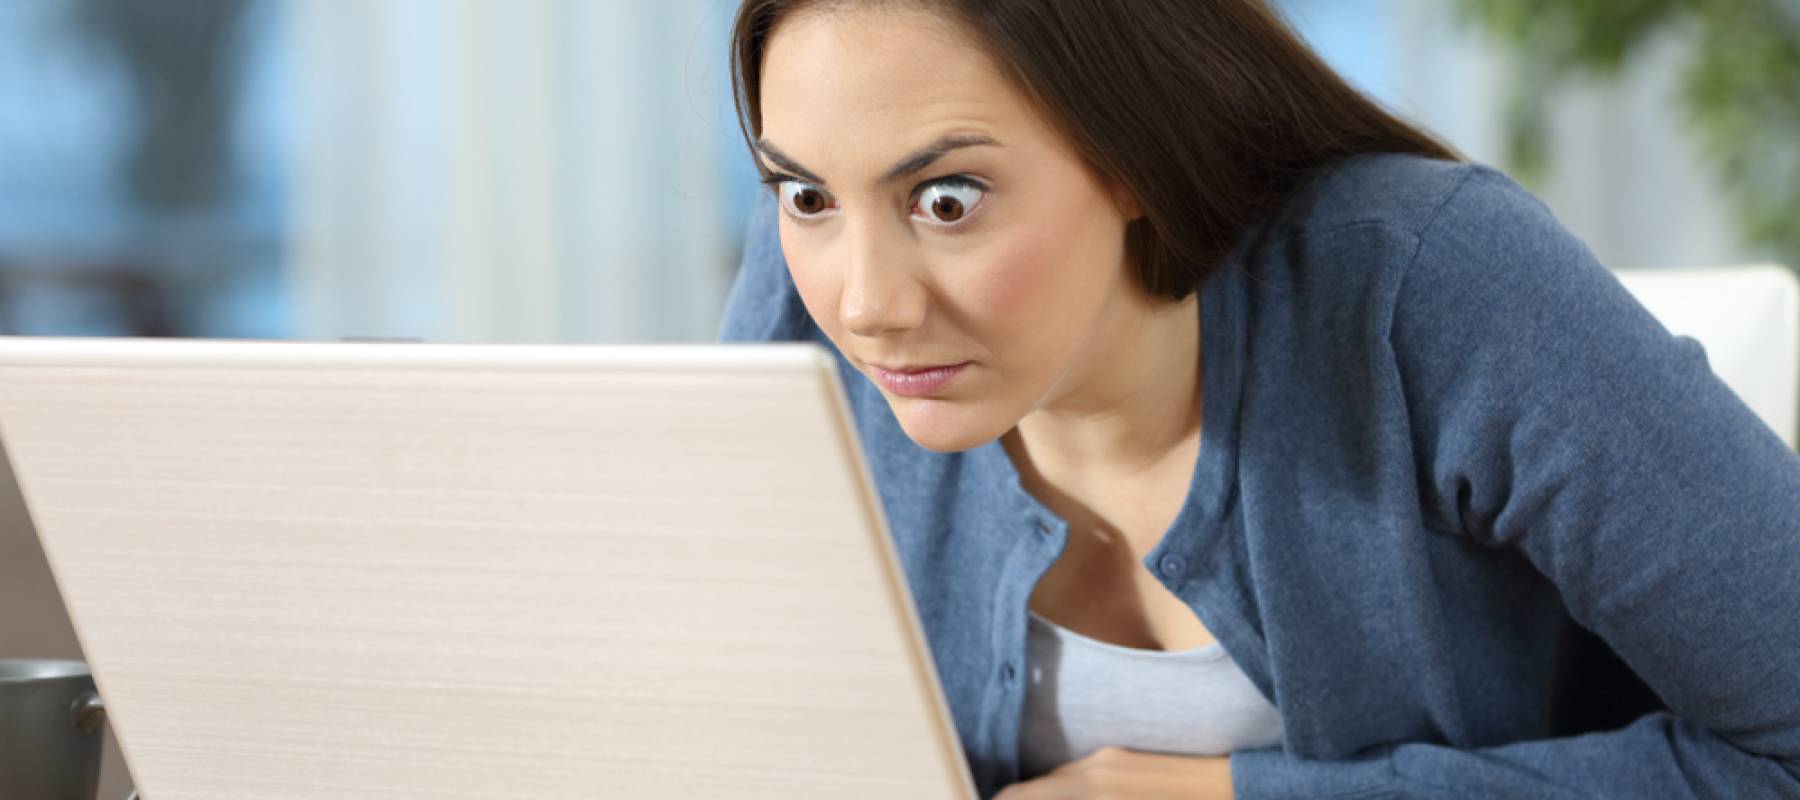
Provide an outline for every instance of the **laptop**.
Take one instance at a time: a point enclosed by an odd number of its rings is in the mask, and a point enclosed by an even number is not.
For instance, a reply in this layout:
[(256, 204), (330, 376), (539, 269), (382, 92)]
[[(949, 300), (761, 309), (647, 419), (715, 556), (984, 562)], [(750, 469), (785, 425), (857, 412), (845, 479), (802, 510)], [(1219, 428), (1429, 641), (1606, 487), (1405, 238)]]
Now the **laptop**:
[(829, 355), (814, 345), (600, 347), (0, 338), (0, 435), (138, 788), (146, 798), (303, 798), (975, 798), (975, 792)]

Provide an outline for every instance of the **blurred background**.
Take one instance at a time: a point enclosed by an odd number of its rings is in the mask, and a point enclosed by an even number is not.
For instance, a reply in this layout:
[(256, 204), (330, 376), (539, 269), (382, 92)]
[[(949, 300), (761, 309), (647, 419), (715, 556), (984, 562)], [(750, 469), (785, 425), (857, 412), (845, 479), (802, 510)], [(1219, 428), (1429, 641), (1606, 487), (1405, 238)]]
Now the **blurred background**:
[[(725, 47), (733, 0), (0, 0), (0, 334), (271, 338), (416, 337), (434, 341), (603, 342), (710, 340), (741, 248), (742, 222), (757, 186), (732, 115)], [(1766, 261), (1800, 265), (1800, 2), (1767, 0), (1281, 0), (1292, 24), (1356, 85), (1470, 156), (1523, 178), (1610, 267), (1644, 269)], [(75, 653), (66, 622), (52, 610), (45, 634), (16, 619), (0, 627), (0, 656)], [(32, 537), (23, 534), (8, 561), (34, 562), (40, 594), (50, 593)], [(112, 753), (104, 797), (121, 797), (125, 777)]]
[[(739, 248), (742, 218), (756, 186), (731, 113), (724, 45), (733, 0), (531, 0), (504, 4), (487, 0), (8, 0), (0, 5), (0, 332), (42, 334), (133, 334), (264, 338), (413, 337), (444, 341), (666, 341), (710, 338)], [(1611, 267), (1639, 268), (1800, 259), (1800, 5), (1789, 0), (1589, 0), (1284, 0), (1288, 17), (1352, 82), (1469, 154), (1527, 180)]]

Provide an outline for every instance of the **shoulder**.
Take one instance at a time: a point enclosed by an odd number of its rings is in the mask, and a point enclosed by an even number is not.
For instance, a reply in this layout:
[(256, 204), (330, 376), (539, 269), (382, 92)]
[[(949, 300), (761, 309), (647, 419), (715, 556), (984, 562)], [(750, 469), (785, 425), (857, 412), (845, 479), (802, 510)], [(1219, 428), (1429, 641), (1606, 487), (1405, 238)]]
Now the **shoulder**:
[(1416, 237), (1434, 232), (1450, 221), (1477, 219), (1487, 213), (1502, 211), (1543, 212), (1542, 204), (1500, 172), (1486, 166), (1464, 162), (1451, 162), (1404, 154), (1368, 154), (1350, 158), (1321, 171), (1302, 186), (1273, 223), (1275, 234), (1323, 235), (1347, 228), (1378, 227)]
[(1376, 331), (1385, 331), (1390, 317), (1420, 307), (1461, 306), (1463, 311), (1506, 313), (1532, 293), (1520, 284), (1560, 285), (1608, 283), (1612, 276), (1536, 197), (1501, 172), (1483, 165), (1393, 154), (1377, 154), (1350, 158), (1319, 173), (1304, 185), (1261, 234), (1251, 254), (1257, 270), (1275, 282), (1337, 297), (1362, 297), (1361, 313), (1374, 318)]
[(1331, 329), (1338, 339), (1358, 333), (1358, 339), (1372, 342), (1384, 338), (1410, 271), (1433, 268), (1421, 260), (1444, 258), (1445, 248), (1426, 243), (1448, 235), (1456, 238), (1485, 219), (1541, 213), (1537, 201), (1498, 172), (1479, 165), (1395, 154), (1371, 154), (1346, 159), (1315, 174), (1297, 189), (1282, 210), (1251, 232), (1234, 256), (1247, 276), (1245, 301), (1258, 308), (1257, 318), (1313, 329)]
[(1607, 269), (1538, 199), (1501, 172), (1481, 165), (1385, 155), (1350, 159), (1310, 180), (1246, 251), (1241, 290), (1255, 334), (1275, 337), (1284, 347), (1262, 348), (1266, 354), (1307, 346), (1329, 351), (1288, 355), (1324, 371), (1366, 369), (1391, 372), (1411, 401), (1472, 385), (1485, 386), (1487, 399), (1502, 390), (1539, 398), (1554, 385), (1575, 385), (1568, 377), (1592, 370), (1590, 360), (1598, 352), (1662, 352), (1668, 337)]

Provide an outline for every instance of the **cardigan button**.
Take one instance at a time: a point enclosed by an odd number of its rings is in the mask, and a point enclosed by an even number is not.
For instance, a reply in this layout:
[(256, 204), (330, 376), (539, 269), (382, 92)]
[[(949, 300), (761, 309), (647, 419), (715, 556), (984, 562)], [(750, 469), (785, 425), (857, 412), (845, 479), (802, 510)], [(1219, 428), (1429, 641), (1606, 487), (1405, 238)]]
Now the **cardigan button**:
[(1010, 684), (1016, 680), (1017, 676), (1017, 669), (1012, 663), (1008, 662), (1002, 665), (1001, 672), (1001, 677), (1005, 683)]
[(1159, 563), (1159, 570), (1166, 578), (1178, 578), (1185, 572), (1186, 562), (1180, 555), (1164, 555)]

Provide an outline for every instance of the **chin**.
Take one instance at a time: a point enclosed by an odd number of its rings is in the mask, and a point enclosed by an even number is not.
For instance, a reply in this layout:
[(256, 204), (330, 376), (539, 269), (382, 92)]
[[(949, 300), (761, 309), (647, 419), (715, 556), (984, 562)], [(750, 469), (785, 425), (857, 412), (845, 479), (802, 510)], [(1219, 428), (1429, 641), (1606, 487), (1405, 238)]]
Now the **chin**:
[(982, 404), (930, 399), (897, 398), (891, 395), (887, 398), (891, 409), (904, 432), (915, 443), (929, 450), (944, 453), (964, 451), (984, 445), (1002, 435), (1012, 427), (1013, 421), (1000, 419)]

